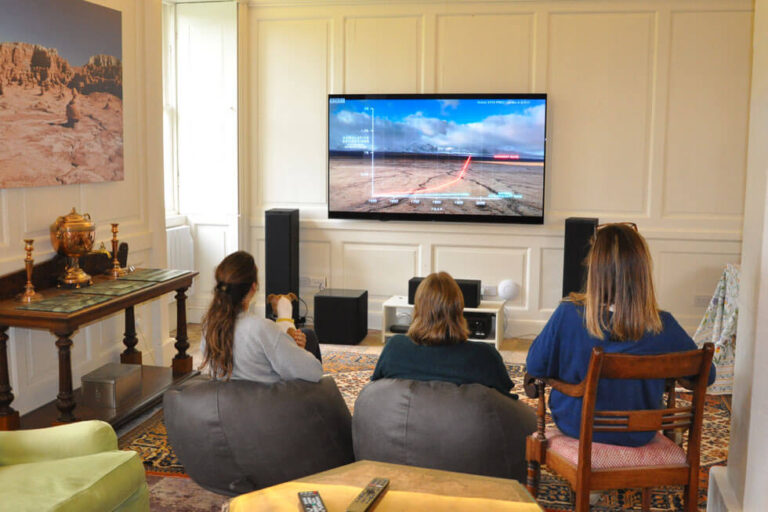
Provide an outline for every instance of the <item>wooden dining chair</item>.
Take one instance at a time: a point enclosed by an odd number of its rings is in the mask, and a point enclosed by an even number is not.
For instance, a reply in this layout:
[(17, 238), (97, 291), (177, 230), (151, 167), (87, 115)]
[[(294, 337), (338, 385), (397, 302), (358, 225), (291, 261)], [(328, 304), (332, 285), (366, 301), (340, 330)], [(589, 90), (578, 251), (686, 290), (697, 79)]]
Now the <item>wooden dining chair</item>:
[[(707, 343), (699, 350), (648, 356), (606, 354), (599, 346), (593, 349), (586, 378), (579, 384), (570, 384), (554, 379), (536, 379), (525, 389), (530, 398), (538, 397), (537, 432), (529, 436), (526, 443), (527, 487), (533, 496), (537, 497), (541, 464), (566, 479), (575, 493), (575, 512), (588, 512), (590, 491), (621, 488), (642, 488), (642, 505), (644, 512), (650, 509), (650, 487), (684, 485), (684, 511), (697, 511), (697, 501), (703, 409), (708, 378), (714, 349), (712, 343)], [(674, 385), (668, 386), (666, 408), (654, 410), (595, 411), (598, 383), (599, 379), (665, 379), (669, 382), (680, 382), (693, 391), (691, 406), (677, 407)], [(579, 440), (565, 435), (555, 427), (545, 428), (546, 405), (545, 398), (545, 384), (570, 397), (583, 397)], [(687, 451), (659, 432), (650, 443), (640, 447), (626, 447), (593, 442), (594, 432), (663, 431), (669, 435), (688, 430)]]

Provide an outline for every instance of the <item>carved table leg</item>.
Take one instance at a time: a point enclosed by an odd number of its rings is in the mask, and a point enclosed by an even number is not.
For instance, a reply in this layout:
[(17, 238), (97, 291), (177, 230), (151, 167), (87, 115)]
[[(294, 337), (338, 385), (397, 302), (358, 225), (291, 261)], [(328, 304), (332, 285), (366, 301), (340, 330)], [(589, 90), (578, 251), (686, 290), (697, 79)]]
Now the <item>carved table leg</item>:
[(178, 353), (174, 356), (172, 363), (173, 375), (176, 376), (185, 374), (192, 371), (192, 357), (185, 352), (189, 347), (187, 335), (186, 306), (186, 291), (189, 287), (185, 287), (177, 290), (175, 297), (177, 302), (177, 330), (175, 347)]
[(125, 329), (123, 341), (126, 348), (121, 354), (120, 358), (120, 362), (126, 364), (142, 364), (142, 352), (134, 348), (139, 343), (136, 336), (134, 306), (130, 306), (125, 309)]
[(7, 430), (14, 430), (18, 429), (20, 425), (19, 418), (19, 413), (9, 406), (14, 398), (10, 384), (7, 353), (7, 344), (8, 336), (7, 334), (8, 326), (0, 325), (0, 431)]
[(56, 345), (58, 349), (59, 365), (59, 392), (57, 396), (57, 402), (56, 406), (60, 412), (57, 422), (66, 423), (75, 421), (75, 417), (73, 411), (76, 405), (73, 396), (72, 383), (71, 352), (72, 341), (69, 337), (73, 334), (73, 330), (69, 332), (58, 332), (54, 333), (57, 337)]

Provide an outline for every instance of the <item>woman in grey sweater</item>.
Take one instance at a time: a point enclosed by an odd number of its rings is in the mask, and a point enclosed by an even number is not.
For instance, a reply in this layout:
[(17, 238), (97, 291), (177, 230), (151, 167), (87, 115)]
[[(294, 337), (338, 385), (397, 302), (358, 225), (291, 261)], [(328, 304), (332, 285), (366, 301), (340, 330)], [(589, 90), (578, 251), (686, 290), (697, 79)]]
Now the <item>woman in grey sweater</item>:
[(202, 322), (202, 351), (204, 358), (201, 368), (207, 365), (213, 378), (247, 380), (269, 383), (298, 379), (316, 382), (322, 377), (322, 363), (306, 349), (307, 340), (305, 332), (294, 329), (285, 334), (271, 321), (249, 312), (249, 305), (258, 288), (257, 269), (253, 258), (248, 252), (238, 251), (227, 256), (218, 266), (215, 273), (216, 283), (213, 300)]

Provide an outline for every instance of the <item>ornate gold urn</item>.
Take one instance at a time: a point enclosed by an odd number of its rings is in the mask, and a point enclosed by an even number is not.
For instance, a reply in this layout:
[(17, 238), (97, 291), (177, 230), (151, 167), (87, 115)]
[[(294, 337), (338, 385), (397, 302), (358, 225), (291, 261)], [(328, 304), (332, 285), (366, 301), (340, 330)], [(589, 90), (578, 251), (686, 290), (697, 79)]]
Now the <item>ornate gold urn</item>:
[(58, 278), (62, 286), (68, 288), (77, 288), (88, 286), (92, 283), (91, 276), (84, 272), (79, 266), (79, 258), (92, 250), (95, 237), (95, 224), (91, 221), (90, 214), (79, 215), (74, 207), (68, 215), (59, 217), (50, 227), (53, 249), (65, 255), (68, 259), (64, 274)]

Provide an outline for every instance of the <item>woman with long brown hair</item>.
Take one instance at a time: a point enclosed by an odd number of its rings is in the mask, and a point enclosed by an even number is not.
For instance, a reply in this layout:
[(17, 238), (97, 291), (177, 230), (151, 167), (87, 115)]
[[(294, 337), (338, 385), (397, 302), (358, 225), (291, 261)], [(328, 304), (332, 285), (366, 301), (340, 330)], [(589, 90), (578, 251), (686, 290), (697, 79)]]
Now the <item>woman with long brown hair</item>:
[[(585, 379), (593, 347), (601, 346), (606, 353), (648, 355), (693, 350), (698, 347), (670, 313), (660, 310), (656, 301), (652, 277), (652, 260), (646, 243), (634, 224), (616, 223), (598, 227), (587, 260), (587, 279), (585, 292), (571, 295), (562, 301), (530, 348), (527, 359), (527, 372), (534, 377), (549, 377), (576, 384)], [(649, 380), (630, 380), (600, 381), (597, 395), (596, 410), (656, 409), (661, 407), (665, 381), (659, 379)], [(550, 396), (550, 408), (555, 423), (564, 434), (578, 438), (581, 418), (581, 399), (569, 397), (553, 389)], [(628, 446), (640, 446), (649, 442), (656, 432), (595, 432), (593, 441)], [(710, 372), (709, 385), (715, 380), (714, 364)]]
[(300, 379), (317, 382), (322, 376), (322, 363), (306, 349), (307, 341), (306, 334), (295, 329), (286, 334), (273, 322), (249, 312), (249, 305), (258, 288), (258, 272), (253, 258), (248, 252), (238, 251), (224, 258), (215, 271), (216, 283), (213, 300), (202, 322), (202, 349), (204, 360), (201, 368), (207, 365), (213, 378), (228, 380), (232, 379), (247, 380), (269, 383), (285, 380)]
[(463, 313), (464, 303), (462, 293), (455, 280), (446, 272), (432, 273), (421, 282), (416, 291), (412, 322), (406, 335), (396, 335), (388, 341), (379, 358), (371, 380), (383, 378), (397, 378), (427, 381), (432, 380), (448, 381), (457, 384), (479, 383), (497, 389), (500, 393), (508, 394), (513, 385), (500, 355), (492, 345), (481, 342), (468, 341), (469, 331)]

